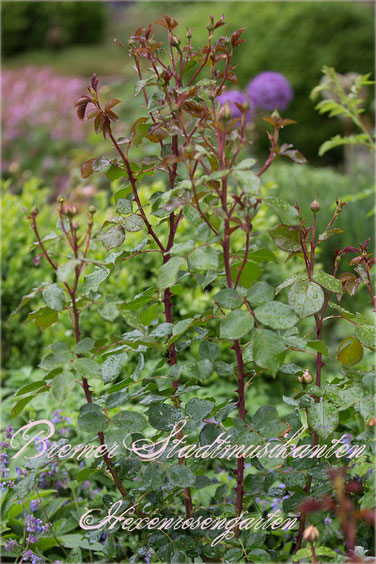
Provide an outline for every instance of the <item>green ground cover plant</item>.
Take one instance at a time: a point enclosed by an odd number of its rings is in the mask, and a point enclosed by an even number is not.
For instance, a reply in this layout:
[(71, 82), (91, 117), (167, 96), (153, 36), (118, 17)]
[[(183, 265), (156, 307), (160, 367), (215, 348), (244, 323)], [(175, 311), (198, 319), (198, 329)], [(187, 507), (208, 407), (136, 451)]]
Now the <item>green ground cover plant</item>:
[[(117, 47), (130, 53), (136, 74), (135, 92), (142, 116), (118, 125), (119, 98), (107, 98), (95, 73), (75, 105), (79, 119), (92, 122), (96, 134), (105, 140), (106, 154), (82, 162), (81, 178), (104, 177), (111, 185), (113, 207), (107, 210), (107, 194), (97, 194), (98, 204), (82, 210), (61, 195), (52, 219), (36, 183), (24, 188), (24, 215), (30, 227), (17, 243), (24, 251), (31, 243), (34, 263), (41, 266), (13, 315), (19, 316), (30, 307), (26, 320), (42, 331), (45, 338), (37, 368), (10, 370), (5, 405), (9, 410), (1, 452), (4, 498), (2, 503), (3, 553), (7, 561), (56, 562), (325, 562), (362, 561), (372, 549), (374, 513), (372, 470), (373, 466), (374, 388), (373, 370), (375, 297), (371, 278), (374, 261), (368, 237), (340, 244), (346, 227), (338, 225), (348, 203), (339, 196), (332, 207), (321, 204), (320, 186), (312, 185), (310, 202), (299, 203), (299, 194), (281, 195), (271, 175), (275, 161), (293, 161), (287, 171), (308, 166), (299, 148), (280, 140), (280, 129), (302, 127), (276, 109), (264, 119), (270, 150), (263, 162), (250, 157), (247, 117), (251, 105), (221, 102), (219, 97), (238, 82), (232, 56), (242, 49), (244, 29), (229, 32), (223, 18), (208, 20), (206, 41), (197, 47), (192, 32), (167, 15), (155, 23), (164, 33), (164, 43), (155, 37), (153, 26), (139, 27), (126, 44), (116, 39)], [(369, 78), (363, 77), (349, 100), (345, 96), (325, 110), (343, 112), (351, 105), (352, 120), (363, 126), (358, 90)], [(187, 527), (158, 529), (159, 521), (179, 518)], [(8, 196), (13, 222), (20, 222), (14, 194)], [(369, 135), (356, 139), (374, 151), (374, 139)], [(17, 269), (23, 267), (9, 252), (6, 263)], [(328, 88), (338, 87), (335, 73)], [(266, 526), (273, 513), (277, 526)], [(106, 520), (108, 514), (124, 516)]]

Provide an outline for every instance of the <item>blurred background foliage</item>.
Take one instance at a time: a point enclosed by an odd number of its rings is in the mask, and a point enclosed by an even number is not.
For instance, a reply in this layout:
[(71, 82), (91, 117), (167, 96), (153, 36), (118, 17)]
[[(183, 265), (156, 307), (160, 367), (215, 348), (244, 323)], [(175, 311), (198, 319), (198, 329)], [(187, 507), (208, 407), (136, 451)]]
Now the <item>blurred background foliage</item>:
[[(354, 71), (363, 74), (373, 70), (374, 34), (372, 26), (374, 7), (372, 2), (347, 1), (325, 2), (308, 1), (302, 2), (287, 1), (215, 2), (158, 2), (6, 2), (2, 3), (4, 67), (20, 68), (26, 64), (49, 65), (57, 71), (76, 75), (89, 76), (94, 72), (112, 81), (125, 73), (128, 80), (133, 80), (132, 64), (124, 51), (112, 44), (113, 36), (126, 41), (129, 34), (139, 25), (145, 25), (168, 13), (183, 24), (178, 30), (182, 36), (186, 27), (194, 29), (194, 42), (201, 45), (207, 34), (205, 27), (211, 13), (217, 19), (224, 13), (231, 30), (245, 27), (244, 37), (248, 43), (234, 55), (240, 87), (244, 88), (255, 75), (264, 70), (273, 70), (284, 74), (293, 86), (295, 97), (288, 116), (302, 125), (289, 132), (289, 141), (295, 144), (313, 164), (318, 164), (317, 150), (320, 144), (333, 135), (342, 132), (342, 125), (336, 120), (329, 120), (315, 112), (308, 94), (320, 79), (323, 65), (334, 67), (340, 73)], [(256, 146), (258, 150), (266, 149), (267, 143), (262, 126), (257, 125)], [(342, 151), (329, 152), (321, 162), (336, 164), (342, 160)]]
[[(333, 66), (339, 72), (367, 73), (373, 69), (373, 3), (353, 1), (321, 2), (158, 2), (2, 2), (3, 79), (3, 137), (2, 174), (4, 181), (2, 219), (2, 249), (3, 359), (6, 380), (13, 383), (32, 377), (23, 367), (36, 367), (49, 343), (71, 338), (69, 324), (62, 323), (43, 334), (31, 323), (24, 323), (26, 314), (37, 306), (34, 301), (7, 323), (6, 319), (27, 292), (51, 276), (43, 261), (37, 261), (38, 250), (29, 251), (34, 240), (23, 210), (39, 203), (41, 209), (39, 225), (43, 235), (55, 228), (52, 210), (57, 196), (63, 194), (84, 214), (88, 203), (97, 205), (96, 227), (113, 214), (113, 192), (120, 187), (101, 174), (82, 181), (79, 166), (87, 159), (109, 154), (109, 146), (77, 119), (73, 104), (94, 71), (100, 77), (101, 93), (106, 99), (117, 97), (124, 102), (119, 106), (122, 122), (129, 125), (142, 114), (141, 99), (133, 96), (136, 76), (127, 53), (112, 42), (115, 36), (125, 42), (138, 25), (146, 25), (167, 13), (182, 23), (176, 34), (184, 36), (187, 28), (194, 28), (193, 41), (198, 45), (205, 41), (207, 34), (205, 27), (211, 13), (217, 18), (224, 14), (230, 32), (245, 26), (246, 44), (235, 55), (240, 88), (244, 89), (252, 78), (262, 71), (271, 70), (284, 74), (294, 88), (294, 99), (284, 115), (299, 122), (282, 133), (283, 141), (294, 143), (308, 159), (308, 164), (301, 166), (278, 161), (264, 176), (264, 192), (299, 203), (306, 214), (313, 198), (319, 191), (322, 211), (319, 215), (320, 229), (330, 220), (336, 197), (350, 202), (337, 223), (345, 232), (329, 240), (320, 259), (328, 273), (332, 268), (335, 249), (363, 242), (373, 232), (373, 220), (369, 212), (373, 205), (372, 166), (362, 156), (346, 168), (342, 149), (328, 152), (324, 157), (318, 157), (319, 146), (332, 135), (343, 132), (343, 122), (318, 115), (308, 95), (319, 81), (323, 65)], [(143, 291), (159, 266), (152, 253), (142, 260), (117, 270), (107, 281), (105, 291), (129, 299)], [(278, 403), (284, 390), (294, 387), (294, 377), (290, 375), (274, 383), (258, 381), (250, 388), (247, 401), (257, 407), (272, 400)], [(121, 317), (109, 322), (93, 312), (84, 316), (85, 332), (94, 336), (120, 332), (125, 325)], [(200, 312), (208, 295), (186, 285), (183, 294), (176, 298), (175, 316), (185, 316), (194, 309)], [(254, 143), (252, 150), (263, 163), (268, 153), (265, 125), (260, 116), (250, 127)], [(297, 266), (280, 260), (281, 264), (269, 266), (265, 276), (274, 281), (286, 278)], [(260, 216), (257, 228), (265, 234), (265, 244), (271, 245), (266, 231), (277, 223), (277, 218), (266, 211)], [(163, 180), (157, 177), (145, 177), (144, 194), (163, 188)], [(338, 323), (334, 332), (329, 330), (333, 353), (347, 329)], [(222, 380), (216, 383), (215, 393), (227, 398), (235, 383)], [(367, 312), (367, 297), (360, 291), (352, 308)], [(369, 96), (366, 107), (365, 122), (372, 124), (372, 101)], [(136, 160), (146, 153), (142, 144), (132, 155)], [(127, 136), (128, 130), (122, 125), (116, 133)], [(299, 363), (299, 357), (291, 352), (291, 361)], [(99, 248), (94, 251), (101, 257), (104, 251)], [(155, 31), (162, 37), (161, 27)]]

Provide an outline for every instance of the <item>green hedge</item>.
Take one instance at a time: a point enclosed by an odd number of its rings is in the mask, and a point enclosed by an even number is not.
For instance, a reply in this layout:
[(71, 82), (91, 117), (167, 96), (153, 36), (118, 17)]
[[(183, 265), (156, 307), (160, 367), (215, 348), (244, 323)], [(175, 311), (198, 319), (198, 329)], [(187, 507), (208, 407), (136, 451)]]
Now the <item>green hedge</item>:
[(91, 43), (100, 41), (103, 37), (106, 24), (106, 12), (105, 5), (101, 2), (71, 2), (67, 1), (47, 2), (19, 2), (7, 1), (2, 3), (2, 49), (5, 56), (11, 55), (32, 49), (39, 49), (47, 47), (62, 47), (66, 45), (81, 43)]

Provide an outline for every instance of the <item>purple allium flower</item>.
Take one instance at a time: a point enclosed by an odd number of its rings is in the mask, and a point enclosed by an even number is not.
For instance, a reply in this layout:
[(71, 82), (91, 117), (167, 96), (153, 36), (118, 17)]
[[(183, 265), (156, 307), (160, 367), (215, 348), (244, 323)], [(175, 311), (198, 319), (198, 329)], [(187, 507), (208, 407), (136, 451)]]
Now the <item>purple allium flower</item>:
[(290, 82), (281, 74), (273, 71), (264, 71), (251, 80), (247, 87), (246, 92), (251, 104), (263, 110), (274, 110), (276, 107), (280, 110), (286, 110), (294, 96)]
[(10, 552), (11, 551), (18, 545), (17, 541), (13, 540), (15, 539), (10, 539), (4, 546), (4, 548), (5, 550)]
[[(243, 105), (247, 100), (247, 96), (240, 91), (234, 89), (225, 91), (217, 98), (221, 105), (223, 105), (229, 102), (230, 109), (232, 114), (234, 118), (241, 118), (241, 112), (235, 104)], [(252, 117), (252, 109), (250, 108), (246, 115), (246, 122), (250, 121)]]

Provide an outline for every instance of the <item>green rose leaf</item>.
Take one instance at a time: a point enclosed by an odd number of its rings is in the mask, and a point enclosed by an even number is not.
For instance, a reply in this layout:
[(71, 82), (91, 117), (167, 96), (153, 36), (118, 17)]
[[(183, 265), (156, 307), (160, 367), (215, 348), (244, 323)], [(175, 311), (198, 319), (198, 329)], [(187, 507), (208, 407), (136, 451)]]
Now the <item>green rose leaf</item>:
[(190, 254), (188, 259), (189, 263), (190, 269), (194, 271), (203, 270), (212, 270), (218, 268), (218, 254), (213, 248), (209, 246), (205, 246), (196, 249)]
[(102, 243), (107, 251), (120, 246), (124, 242), (125, 238), (125, 232), (123, 226), (119, 225), (115, 225), (108, 229), (107, 231), (101, 238)]
[(255, 308), (254, 313), (258, 321), (274, 329), (288, 329), (294, 326), (299, 321), (297, 317), (290, 307), (282, 303), (271, 301)]
[(46, 305), (53, 310), (58, 311), (64, 311), (65, 297), (64, 292), (61, 287), (57, 284), (51, 284), (45, 288), (42, 292), (42, 298)]
[(261, 276), (262, 272), (258, 265), (249, 261), (242, 267), (242, 262), (238, 262), (234, 263), (231, 267), (231, 278), (234, 283), (236, 283), (240, 269), (242, 269), (238, 282), (241, 287), (248, 288)]
[(260, 281), (262, 282), (257, 282), (250, 287), (247, 293), (247, 300), (253, 308), (255, 307), (274, 300), (274, 291), (272, 287), (268, 283)]
[(186, 414), (194, 420), (197, 421), (201, 421), (209, 415), (213, 409), (215, 405), (214, 403), (208, 400), (201, 399), (197, 398), (191, 398), (187, 403), (185, 407)]
[(179, 255), (180, 256), (185, 255), (193, 250), (195, 246), (194, 240), (190, 240), (182, 243), (176, 243), (172, 246), (170, 251), (170, 255), (173, 256)]
[(57, 277), (59, 281), (63, 283), (68, 281), (69, 278), (74, 271), (76, 267), (80, 264), (80, 260), (78, 259), (71, 259), (65, 263), (60, 266), (57, 270)]
[(135, 232), (139, 231), (143, 228), (144, 224), (142, 217), (136, 214), (131, 214), (131, 215), (127, 217), (124, 221), (124, 227), (125, 231), (131, 232)]
[(84, 278), (83, 288), (82, 289), (82, 293), (85, 294), (89, 293), (90, 291), (97, 292), (104, 281), (109, 275), (111, 271), (109, 269), (97, 268), (95, 270)]
[(203, 221), (199, 213), (193, 206), (187, 205), (183, 207), (183, 215), (188, 222), (193, 225), (196, 226), (200, 225)]
[(255, 363), (261, 368), (263, 368), (270, 372), (274, 378), (283, 362), (285, 354), (285, 346), (282, 338), (271, 331), (266, 329), (257, 330), (253, 338), (253, 354)]
[(71, 372), (63, 372), (56, 375), (53, 379), (51, 385), (51, 390), (52, 394), (58, 402), (63, 402), (72, 390), (74, 386), (75, 382), (75, 378)]
[(330, 400), (336, 405), (338, 410), (341, 411), (345, 410), (363, 399), (363, 394), (362, 389), (358, 386), (350, 385), (352, 386), (345, 389), (342, 389), (335, 385), (330, 384), (325, 387), (325, 393)]
[(169, 261), (162, 265), (159, 271), (158, 280), (158, 287), (161, 291), (172, 286), (176, 283), (178, 275), (178, 271), (185, 265), (185, 260), (180, 257), (172, 257)]
[(275, 291), (275, 295), (279, 294), (282, 290), (283, 289), (289, 286), (291, 286), (296, 282), (300, 280), (305, 280), (307, 279), (307, 275), (302, 273), (296, 273), (287, 279), (278, 286)]
[(156, 490), (160, 488), (162, 483), (163, 483), (164, 471), (159, 464), (149, 461), (146, 467), (143, 477), (143, 485), (149, 489)]
[(264, 249), (260, 249), (253, 251), (249, 253), (248, 257), (251, 261), (258, 262), (274, 262), (278, 265), (278, 261), (274, 253), (265, 247)]
[(95, 360), (88, 358), (79, 358), (74, 361), (73, 366), (80, 375), (88, 378), (92, 377), (97, 378), (101, 376), (101, 367)]
[(103, 414), (99, 405), (94, 403), (90, 403), (88, 404), (84, 404), (80, 409), (78, 419), (78, 426), (83, 430), (87, 432), (96, 433), (104, 431), (108, 424), (108, 418)]
[(287, 202), (276, 198), (271, 196), (263, 198), (263, 203), (275, 211), (279, 217), (280, 221), (284, 224), (291, 225), (299, 223), (299, 215), (298, 210)]
[(111, 180), (116, 180), (122, 177), (128, 177), (127, 171), (113, 164), (112, 164), (109, 169), (105, 174)]
[(324, 342), (320, 340), (310, 340), (308, 341), (307, 342), (307, 346), (312, 349), (320, 352), (324, 355), (328, 357), (330, 357), (326, 346)]
[(260, 190), (261, 183), (261, 179), (253, 172), (249, 170), (235, 170), (232, 174), (238, 181), (242, 191), (246, 192), (246, 193), (258, 195)]
[(27, 321), (34, 320), (35, 325), (40, 328), (42, 332), (48, 327), (55, 323), (58, 319), (58, 315), (57, 311), (55, 311), (48, 307), (42, 307), (35, 311), (30, 313), (27, 318)]
[(111, 355), (112, 356), (107, 357), (101, 367), (101, 371), (103, 382), (107, 383), (113, 380), (119, 376), (122, 370), (123, 366), (127, 360), (128, 356), (124, 351), (123, 353)]
[(163, 431), (171, 430), (174, 424), (179, 421), (184, 420), (184, 412), (180, 409), (174, 408), (166, 404), (161, 403), (157, 404), (153, 404), (150, 408), (147, 413), (149, 419), (149, 423), (156, 429)]
[(338, 410), (336, 406), (326, 401), (322, 398), (318, 403), (315, 403), (308, 408), (308, 415), (309, 421), (314, 430), (317, 432), (322, 439), (326, 439), (337, 427), (339, 420)]
[(133, 411), (122, 411), (116, 414), (111, 420), (114, 425), (123, 429), (127, 433), (141, 432), (148, 425), (147, 420), (145, 416), (141, 413)]
[(313, 280), (328, 290), (335, 293), (342, 294), (343, 291), (341, 282), (329, 274), (323, 271), (319, 271), (313, 276)]
[(237, 340), (244, 336), (253, 328), (254, 322), (252, 315), (247, 311), (238, 310), (234, 310), (229, 313), (221, 320), (220, 325), (220, 337), (226, 339)]
[(216, 344), (209, 341), (204, 340), (200, 342), (199, 349), (199, 356), (203, 359), (208, 359), (214, 363), (217, 359), (219, 355), (219, 348)]
[(375, 327), (370, 325), (360, 325), (356, 327), (355, 332), (356, 336), (362, 344), (362, 345), (374, 351), (376, 346), (375, 337), (376, 339)]
[(121, 214), (126, 215), (131, 213), (133, 208), (132, 202), (130, 199), (126, 198), (126, 194), (127, 196), (129, 192), (127, 189), (123, 189), (121, 190), (115, 194), (115, 200), (116, 210)]
[(340, 344), (337, 350), (337, 360), (345, 366), (351, 367), (361, 361), (363, 357), (363, 347), (360, 341), (357, 337), (346, 337)]
[(281, 224), (268, 231), (275, 245), (282, 250), (289, 253), (297, 252), (301, 251), (301, 247), (299, 233), (299, 229), (291, 229), (288, 225)]
[(224, 289), (220, 291), (215, 295), (213, 299), (223, 308), (228, 309), (235, 309), (240, 307), (243, 303), (242, 299), (237, 292), (233, 289), (227, 288), (229, 289)]
[(290, 288), (288, 295), (288, 302), (297, 315), (302, 319), (307, 317), (316, 313), (322, 308), (324, 301), (324, 294), (320, 286), (314, 282), (302, 281), (298, 281)]
[(93, 349), (95, 342), (94, 340), (88, 337), (85, 337), (78, 342), (75, 347), (75, 353), (78, 354), (83, 354), (88, 353)]
[(194, 487), (196, 480), (195, 476), (188, 466), (175, 465), (171, 467), (168, 471), (168, 479), (172, 486), (176, 488), (181, 488)]

